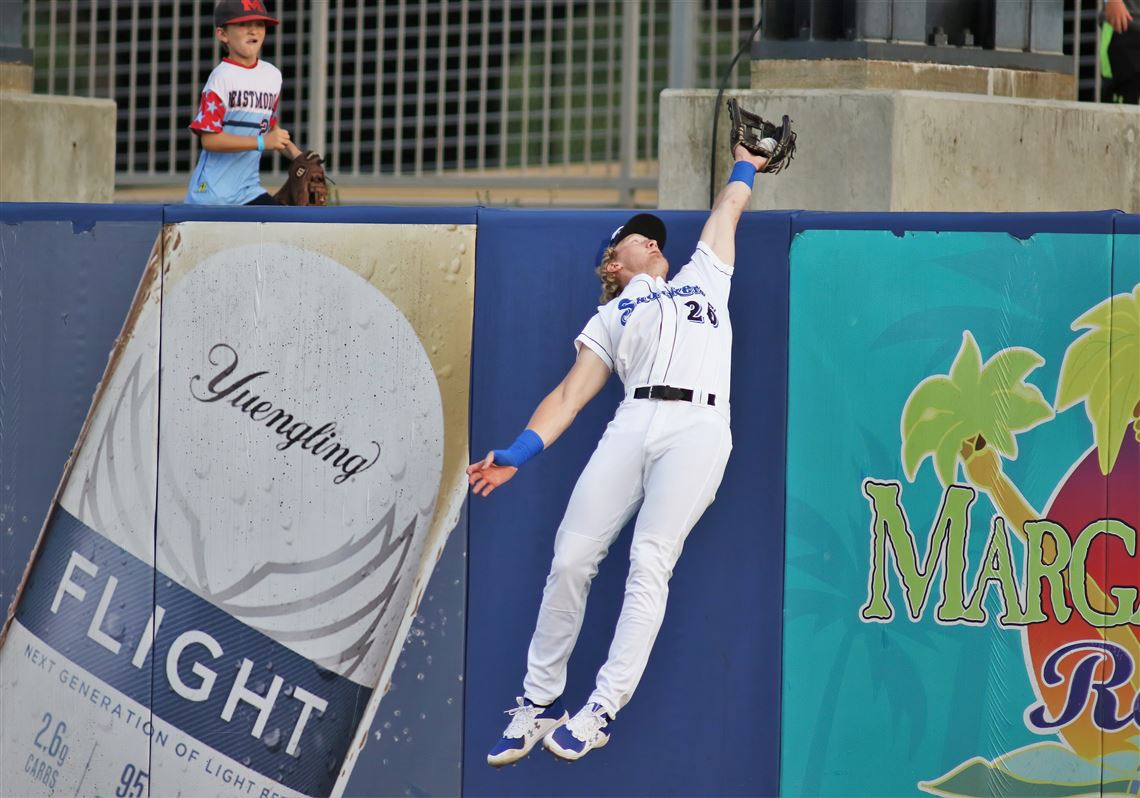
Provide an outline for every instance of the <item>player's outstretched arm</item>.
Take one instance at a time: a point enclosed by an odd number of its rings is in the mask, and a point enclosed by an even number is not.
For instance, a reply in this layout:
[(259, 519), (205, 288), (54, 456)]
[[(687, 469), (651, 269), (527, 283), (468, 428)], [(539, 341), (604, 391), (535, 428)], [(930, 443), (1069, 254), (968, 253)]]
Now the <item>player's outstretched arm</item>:
[(600, 357), (588, 348), (581, 347), (576, 361), (559, 385), (542, 400), (529, 421), (526, 429), (508, 449), (491, 450), (482, 461), (471, 464), (467, 469), (469, 484), (475, 494), (484, 496), (511, 479), (521, 465), (554, 442), (571, 424), (579, 412), (603, 387), (610, 374), (610, 369)]
[[(746, 182), (741, 179), (730, 179), (726, 186), (718, 193), (709, 217), (701, 233), (701, 240), (710, 246), (719, 259), (727, 264), (733, 264), (735, 256), (735, 236), (738, 223), (749, 202), (752, 193), (751, 179)], [(756, 170), (760, 169), (768, 162), (766, 158), (752, 154), (743, 145), (737, 144), (733, 151), (736, 164), (747, 163)]]
[(610, 368), (596, 353), (582, 345), (573, 365), (559, 385), (541, 402), (526, 426), (535, 431), (543, 440), (544, 448), (549, 446), (570, 426), (580, 410), (601, 390), (610, 375)]

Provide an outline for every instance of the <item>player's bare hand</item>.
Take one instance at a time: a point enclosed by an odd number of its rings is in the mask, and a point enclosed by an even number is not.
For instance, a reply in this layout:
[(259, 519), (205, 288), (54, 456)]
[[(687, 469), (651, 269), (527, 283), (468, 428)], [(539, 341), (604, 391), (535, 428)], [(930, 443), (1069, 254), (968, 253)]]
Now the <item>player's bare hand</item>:
[(1115, 32), (1119, 34), (1123, 34), (1132, 20), (1132, 16), (1124, 4), (1123, 0), (1108, 0), (1105, 6), (1105, 16), (1106, 20), (1112, 27)]
[(768, 159), (762, 156), (755, 155), (741, 144), (737, 144), (733, 150), (733, 156), (736, 161), (746, 161), (756, 167), (757, 171), (761, 170), (767, 163)]
[(277, 151), (287, 150), (291, 142), (291, 138), (289, 132), (285, 129), (281, 127), (274, 127), (268, 133), (264, 134), (264, 145), (266, 150)]
[(496, 488), (510, 480), (518, 470), (516, 467), (495, 465), (493, 452), (489, 452), (483, 460), (470, 465), (466, 470), (473, 493), (477, 495), (486, 496)]

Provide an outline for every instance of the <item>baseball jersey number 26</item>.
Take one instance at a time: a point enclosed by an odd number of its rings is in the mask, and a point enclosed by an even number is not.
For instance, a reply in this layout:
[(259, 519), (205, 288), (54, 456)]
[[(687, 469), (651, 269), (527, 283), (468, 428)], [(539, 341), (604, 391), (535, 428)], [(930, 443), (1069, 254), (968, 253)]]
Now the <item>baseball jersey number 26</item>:
[[(699, 302), (693, 301), (688, 301), (684, 305), (689, 308), (689, 313), (687, 319), (696, 323), (704, 323), (704, 319), (702, 316), (702, 308)], [(715, 309), (711, 304), (707, 304), (707, 314), (708, 320), (715, 328), (718, 324)]]

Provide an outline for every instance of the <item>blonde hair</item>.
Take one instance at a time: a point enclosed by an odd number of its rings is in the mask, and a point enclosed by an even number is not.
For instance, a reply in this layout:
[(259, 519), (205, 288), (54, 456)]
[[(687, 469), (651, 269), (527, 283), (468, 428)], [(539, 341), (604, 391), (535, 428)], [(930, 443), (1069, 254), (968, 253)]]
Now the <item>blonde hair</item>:
[(610, 246), (604, 250), (601, 263), (597, 268), (596, 272), (602, 284), (602, 289), (599, 299), (600, 303), (604, 305), (613, 299), (621, 293), (622, 287), (616, 273), (607, 271), (607, 266), (612, 263), (616, 255), (616, 246)]

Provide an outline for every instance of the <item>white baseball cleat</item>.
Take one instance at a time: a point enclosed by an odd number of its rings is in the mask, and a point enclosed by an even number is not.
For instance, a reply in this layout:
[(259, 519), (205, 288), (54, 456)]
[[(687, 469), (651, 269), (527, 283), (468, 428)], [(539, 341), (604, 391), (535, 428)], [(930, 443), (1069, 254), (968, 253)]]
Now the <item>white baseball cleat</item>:
[(544, 745), (551, 753), (560, 758), (571, 761), (579, 759), (591, 750), (605, 746), (609, 741), (610, 733), (606, 728), (612, 720), (598, 703), (586, 704), (570, 721), (553, 729), (544, 739)]
[(517, 706), (505, 712), (511, 716), (511, 720), (500, 739), (487, 755), (488, 764), (499, 767), (516, 762), (526, 756), (538, 741), (567, 721), (568, 715), (559, 698), (547, 706), (539, 706), (522, 697), (516, 697)]

